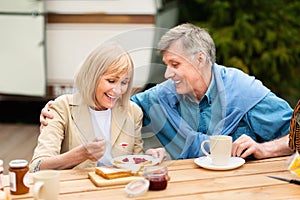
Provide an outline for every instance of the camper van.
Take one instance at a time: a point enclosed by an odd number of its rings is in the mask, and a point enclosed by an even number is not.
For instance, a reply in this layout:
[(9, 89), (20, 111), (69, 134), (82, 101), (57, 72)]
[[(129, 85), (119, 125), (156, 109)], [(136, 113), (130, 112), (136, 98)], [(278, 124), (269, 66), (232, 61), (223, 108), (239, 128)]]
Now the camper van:
[(0, 93), (2, 97), (6, 95), (17, 97), (30, 97), (52, 99), (59, 95), (74, 92), (73, 77), (80, 64), (89, 52), (98, 44), (111, 40), (120, 42), (131, 55), (133, 59), (135, 67), (133, 87), (140, 90), (163, 81), (165, 68), (157, 54), (156, 46), (159, 39), (164, 32), (177, 24), (178, 14), (178, 6), (176, 0), (49, 0), (45, 1), (39, 0), (0, 0), (0, 24), (1, 28), (0, 35)]

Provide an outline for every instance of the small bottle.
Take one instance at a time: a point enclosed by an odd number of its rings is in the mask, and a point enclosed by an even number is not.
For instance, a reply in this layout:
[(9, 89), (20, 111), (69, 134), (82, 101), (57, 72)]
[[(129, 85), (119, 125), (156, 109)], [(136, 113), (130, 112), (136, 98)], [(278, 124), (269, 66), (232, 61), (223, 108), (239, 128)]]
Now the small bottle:
[(4, 177), (3, 173), (4, 171), (3, 164), (3, 160), (0, 160), (0, 190), (4, 190)]
[(29, 168), (28, 165), (28, 161), (24, 160), (11, 160), (9, 164), (9, 170), (10, 186), (10, 190), (11, 194), (16, 195), (25, 194), (29, 192), (29, 176), (28, 172)]

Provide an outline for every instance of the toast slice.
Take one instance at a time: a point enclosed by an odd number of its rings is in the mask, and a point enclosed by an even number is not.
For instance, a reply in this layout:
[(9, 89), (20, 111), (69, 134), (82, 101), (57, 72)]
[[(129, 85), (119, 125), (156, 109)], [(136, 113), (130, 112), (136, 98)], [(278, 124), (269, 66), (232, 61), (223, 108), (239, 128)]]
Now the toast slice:
[(101, 176), (106, 179), (112, 179), (126, 177), (133, 176), (133, 172), (132, 174), (131, 170), (115, 168), (110, 167), (106, 167), (102, 166), (104, 167), (97, 167), (95, 168), (95, 172), (96, 174)]

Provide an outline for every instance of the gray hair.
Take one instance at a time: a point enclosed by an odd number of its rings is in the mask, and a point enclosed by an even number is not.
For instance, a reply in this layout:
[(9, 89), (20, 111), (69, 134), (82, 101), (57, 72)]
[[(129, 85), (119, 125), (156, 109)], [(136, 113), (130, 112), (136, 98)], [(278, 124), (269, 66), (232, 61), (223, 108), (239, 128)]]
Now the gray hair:
[(93, 50), (86, 58), (77, 72), (75, 76), (75, 82), (78, 92), (82, 97), (84, 102), (90, 106), (95, 107), (96, 105), (95, 98), (96, 100), (96, 88), (98, 84), (100, 77), (104, 75), (109, 73), (116, 74), (120, 74), (127, 73), (131, 76), (128, 84), (128, 88), (125, 94), (122, 95), (121, 99), (121, 105), (128, 106), (131, 93), (132, 84), (133, 80), (133, 62), (130, 56), (121, 46), (116, 43), (104, 43)]
[(181, 40), (184, 50), (188, 53), (186, 54), (190, 55), (192, 59), (194, 55), (200, 52), (203, 52), (207, 57), (208, 64), (211, 66), (215, 63), (216, 59), (216, 51), (214, 42), (207, 30), (201, 28), (189, 23), (185, 23), (177, 26), (171, 29), (166, 33), (163, 35), (158, 45), (159, 52), (162, 53), (168, 49), (172, 43), (178, 40)]

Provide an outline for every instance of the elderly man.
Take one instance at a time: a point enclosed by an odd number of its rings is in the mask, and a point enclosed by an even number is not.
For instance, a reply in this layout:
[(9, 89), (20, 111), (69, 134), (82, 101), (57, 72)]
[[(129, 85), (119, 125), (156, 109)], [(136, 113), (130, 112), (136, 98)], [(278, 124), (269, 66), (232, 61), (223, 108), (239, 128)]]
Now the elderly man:
[[(288, 145), (289, 122), (293, 111), (287, 102), (274, 94), (259, 81), (237, 69), (225, 67), (215, 63), (216, 55), (215, 43), (207, 31), (191, 24), (182, 24), (171, 29), (160, 40), (158, 47), (163, 56), (163, 61), (167, 66), (165, 74), (166, 81), (150, 89), (132, 96), (131, 100), (138, 104), (142, 109), (144, 114), (143, 121), (144, 125), (152, 131), (173, 159), (195, 158), (204, 155), (200, 148), (200, 143), (211, 135), (220, 134), (233, 136), (232, 156), (237, 156), (245, 158), (251, 155), (257, 159), (285, 155), (289, 155), (293, 152)], [(44, 117), (51, 117), (50, 113), (44, 108), (39, 121), (46, 126), (47, 122)]]

